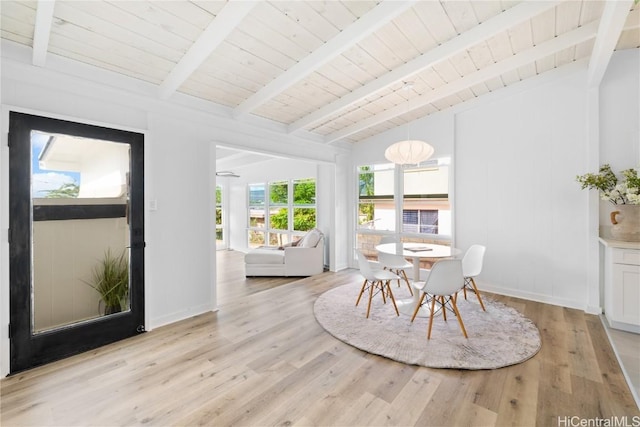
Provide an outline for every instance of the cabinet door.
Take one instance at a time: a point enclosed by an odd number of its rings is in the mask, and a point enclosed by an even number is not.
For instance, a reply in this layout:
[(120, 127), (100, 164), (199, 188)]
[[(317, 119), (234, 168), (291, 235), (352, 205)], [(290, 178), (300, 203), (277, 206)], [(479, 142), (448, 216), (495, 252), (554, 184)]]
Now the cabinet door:
[(613, 264), (613, 291), (614, 311), (613, 316), (616, 321), (627, 323), (635, 325), (640, 325), (640, 266), (636, 265)]

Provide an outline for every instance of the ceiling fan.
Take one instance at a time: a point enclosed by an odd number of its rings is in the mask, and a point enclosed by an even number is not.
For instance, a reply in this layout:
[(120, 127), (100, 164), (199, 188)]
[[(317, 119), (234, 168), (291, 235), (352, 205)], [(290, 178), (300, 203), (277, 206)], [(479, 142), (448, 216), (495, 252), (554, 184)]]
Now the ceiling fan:
[(240, 176), (231, 171), (218, 171), (217, 173), (216, 171), (216, 176), (223, 177), (229, 177), (236, 178), (240, 177)]

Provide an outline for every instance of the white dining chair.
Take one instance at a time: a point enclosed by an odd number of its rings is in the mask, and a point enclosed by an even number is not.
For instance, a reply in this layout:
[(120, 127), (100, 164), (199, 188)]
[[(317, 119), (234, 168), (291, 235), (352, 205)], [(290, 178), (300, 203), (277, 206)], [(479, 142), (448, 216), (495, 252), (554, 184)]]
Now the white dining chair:
[[(429, 320), (427, 338), (430, 340), (434, 316), (438, 311), (442, 311), (444, 321), (447, 320), (446, 310), (451, 310), (457, 318), (460, 327), (465, 338), (468, 338), (467, 333), (456, 303), (455, 295), (461, 290), (464, 285), (464, 278), (462, 270), (462, 261), (459, 259), (443, 259), (434, 263), (428, 276), (425, 282), (414, 283), (414, 286), (421, 291), (421, 295), (415, 308), (411, 321), (413, 322), (418, 312), (423, 304), (429, 304)], [(439, 306), (436, 311), (436, 304)]]
[(390, 285), (390, 281), (399, 279), (399, 276), (390, 271), (382, 269), (374, 269), (360, 249), (356, 251), (360, 273), (364, 278), (364, 282), (362, 286), (356, 302), (357, 307), (364, 292), (368, 290), (369, 294), (366, 318), (368, 318), (370, 313), (372, 299), (374, 295), (379, 293), (383, 300), (384, 305), (387, 301), (387, 296), (391, 300), (397, 315), (399, 316), (399, 312)]
[[(402, 255), (391, 254), (378, 251), (378, 263), (385, 269), (387, 269), (399, 276), (397, 280), (398, 288), (400, 285), (400, 279), (404, 280), (412, 296), (413, 295), (413, 291), (405, 270), (413, 268), (413, 264), (405, 259)], [(398, 243), (394, 236), (383, 236), (379, 244)]]
[(475, 244), (468, 248), (462, 260), (462, 266), (464, 278), (464, 283), (463, 292), (465, 300), (467, 299), (467, 289), (475, 293), (484, 312), (486, 310), (479, 291), (475, 282), (474, 278), (480, 274), (482, 270), (484, 254), (486, 250), (485, 246)]

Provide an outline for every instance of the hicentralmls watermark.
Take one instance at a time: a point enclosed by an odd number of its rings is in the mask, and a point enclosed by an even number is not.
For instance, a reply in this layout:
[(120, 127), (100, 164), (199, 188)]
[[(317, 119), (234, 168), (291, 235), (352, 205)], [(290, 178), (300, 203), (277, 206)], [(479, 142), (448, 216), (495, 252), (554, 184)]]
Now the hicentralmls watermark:
[(557, 425), (559, 427), (640, 427), (640, 416), (614, 416), (607, 418), (585, 418), (577, 416), (558, 416)]

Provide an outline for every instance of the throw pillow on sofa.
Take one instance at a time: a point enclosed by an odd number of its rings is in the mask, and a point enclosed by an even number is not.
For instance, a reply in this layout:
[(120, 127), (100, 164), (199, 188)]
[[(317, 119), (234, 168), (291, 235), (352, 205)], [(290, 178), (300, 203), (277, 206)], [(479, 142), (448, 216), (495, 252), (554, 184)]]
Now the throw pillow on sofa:
[(314, 228), (307, 233), (301, 240), (298, 245), (300, 247), (304, 247), (309, 248), (316, 247), (323, 235), (321, 231), (316, 228)]

